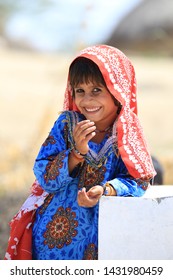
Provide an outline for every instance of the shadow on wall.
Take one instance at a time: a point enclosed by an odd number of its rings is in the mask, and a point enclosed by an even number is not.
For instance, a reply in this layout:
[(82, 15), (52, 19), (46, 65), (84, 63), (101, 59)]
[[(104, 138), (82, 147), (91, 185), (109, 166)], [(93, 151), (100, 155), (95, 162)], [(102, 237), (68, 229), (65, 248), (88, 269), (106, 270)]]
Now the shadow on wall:
[(152, 156), (152, 159), (154, 167), (157, 173), (153, 180), (152, 185), (163, 185), (164, 183), (164, 171), (163, 167), (156, 157)]

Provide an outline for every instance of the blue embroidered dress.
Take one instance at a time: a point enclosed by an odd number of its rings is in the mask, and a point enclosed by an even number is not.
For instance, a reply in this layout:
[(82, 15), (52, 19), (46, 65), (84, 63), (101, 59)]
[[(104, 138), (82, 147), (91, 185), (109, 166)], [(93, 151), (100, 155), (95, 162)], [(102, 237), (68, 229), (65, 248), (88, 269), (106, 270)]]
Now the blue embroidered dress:
[(42, 146), (35, 162), (34, 171), (37, 180), (44, 190), (49, 193), (43, 205), (38, 208), (36, 212), (36, 219), (33, 228), (33, 259), (53, 260), (71, 260), (94, 259), (98, 259), (98, 214), (99, 202), (96, 206), (89, 208), (79, 206), (77, 202), (77, 196), (78, 190), (86, 186), (86, 190), (95, 185), (102, 185), (108, 181), (116, 190), (118, 196), (141, 196), (145, 192), (146, 186), (146, 182), (132, 178), (129, 174), (119, 154), (116, 139), (116, 132), (114, 131), (108, 133), (99, 145), (91, 141), (89, 143), (90, 150), (86, 156), (84, 162), (78, 164), (70, 175), (68, 167), (68, 156), (74, 146), (72, 134), (73, 129), (76, 123), (84, 119), (84, 116), (79, 113), (71, 111), (64, 111), (55, 123), (48, 137)]

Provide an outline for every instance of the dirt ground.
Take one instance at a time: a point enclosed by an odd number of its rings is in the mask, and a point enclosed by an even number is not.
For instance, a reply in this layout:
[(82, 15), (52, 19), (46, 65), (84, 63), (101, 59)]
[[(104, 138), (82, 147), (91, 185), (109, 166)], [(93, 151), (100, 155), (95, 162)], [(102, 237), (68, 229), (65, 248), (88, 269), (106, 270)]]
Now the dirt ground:
[[(0, 160), (0, 259), (4, 258), (5, 251), (7, 244), (9, 230), (8, 223), (19, 208), (28, 194), (31, 185), (34, 179), (32, 171), (34, 160), (41, 144), (47, 136), (59, 112), (62, 108), (62, 101), (66, 82), (68, 65), (71, 61), (71, 54), (67, 55), (54, 54), (38, 54), (30, 52), (22, 52), (5, 49), (0, 49), (0, 122), (1, 131), (0, 136), (0, 151), (1, 155)], [(138, 90), (138, 105), (139, 117), (143, 126), (144, 130), (151, 153), (159, 159), (164, 168), (164, 184), (173, 184), (173, 138), (172, 119), (171, 114), (173, 106), (173, 81), (172, 77), (173, 69), (173, 58), (134, 56), (129, 56), (134, 64), (136, 70)]]

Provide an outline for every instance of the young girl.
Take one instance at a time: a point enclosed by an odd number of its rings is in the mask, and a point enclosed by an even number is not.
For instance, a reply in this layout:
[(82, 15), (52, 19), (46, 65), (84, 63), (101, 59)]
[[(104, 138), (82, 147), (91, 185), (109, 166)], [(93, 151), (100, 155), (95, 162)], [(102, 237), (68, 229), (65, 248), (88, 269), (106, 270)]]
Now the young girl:
[(36, 178), (31, 196), (27, 200), (19, 212), (14, 218), (11, 224), (12, 228), (9, 244), (5, 259), (68, 260), (98, 259), (98, 225), (99, 201), (103, 195), (114, 196), (142, 196), (147, 188), (155, 173), (150, 155), (147, 149), (142, 130), (137, 115), (136, 88), (135, 73), (132, 65), (128, 58), (118, 49), (104, 45), (99, 45), (84, 49), (74, 60), (70, 66), (64, 102), (64, 110), (57, 119), (48, 137), (43, 144), (35, 161), (34, 170)]

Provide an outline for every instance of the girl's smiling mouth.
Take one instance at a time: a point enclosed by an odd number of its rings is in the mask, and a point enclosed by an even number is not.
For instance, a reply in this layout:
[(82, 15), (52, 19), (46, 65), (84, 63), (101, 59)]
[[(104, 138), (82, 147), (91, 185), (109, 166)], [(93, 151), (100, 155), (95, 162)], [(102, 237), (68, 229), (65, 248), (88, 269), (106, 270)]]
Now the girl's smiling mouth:
[(89, 113), (93, 113), (97, 112), (102, 108), (100, 107), (84, 107), (85, 111)]

